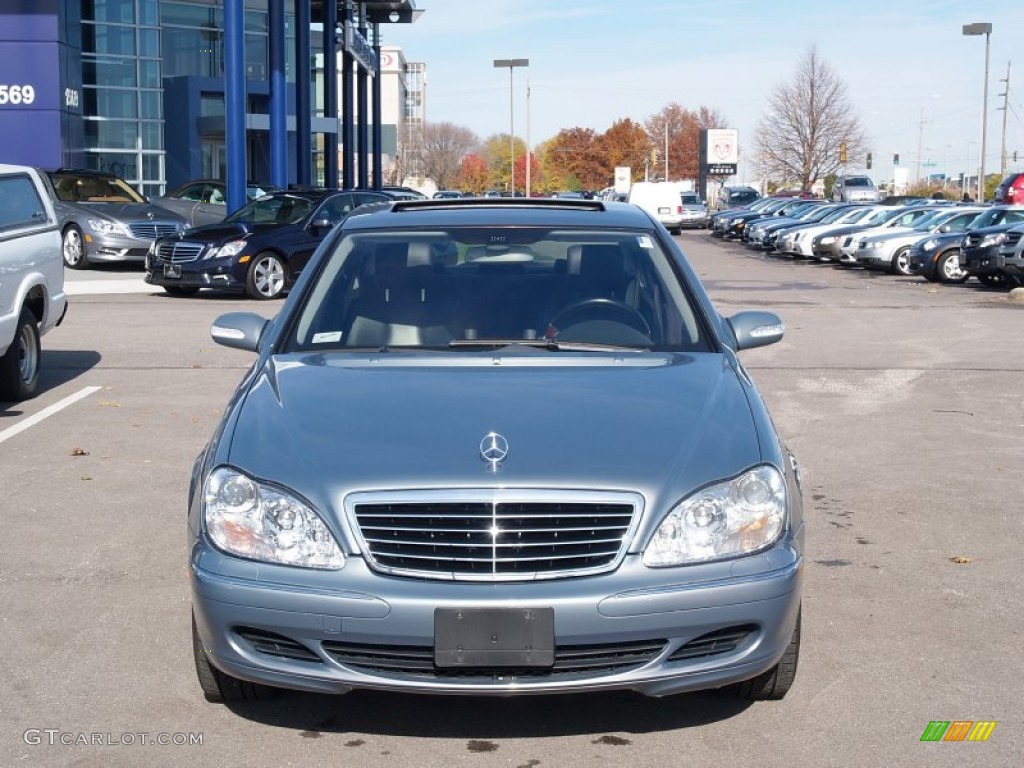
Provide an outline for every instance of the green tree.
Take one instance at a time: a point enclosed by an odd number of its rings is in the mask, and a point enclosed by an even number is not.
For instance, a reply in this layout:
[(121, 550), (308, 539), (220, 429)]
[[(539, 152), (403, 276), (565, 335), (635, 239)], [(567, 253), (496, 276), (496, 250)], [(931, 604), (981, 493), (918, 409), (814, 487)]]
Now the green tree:
[[(489, 180), (489, 187), (504, 191), (511, 191), (511, 180), (510, 143), (508, 134), (499, 134), (490, 136), (484, 143), (483, 152), (488, 164)], [(517, 138), (512, 141), (516, 158), (525, 155), (526, 150), (525, 143)], [(516, 174), (516, 189), (521, 192), (525, 189), (525, 178)]]

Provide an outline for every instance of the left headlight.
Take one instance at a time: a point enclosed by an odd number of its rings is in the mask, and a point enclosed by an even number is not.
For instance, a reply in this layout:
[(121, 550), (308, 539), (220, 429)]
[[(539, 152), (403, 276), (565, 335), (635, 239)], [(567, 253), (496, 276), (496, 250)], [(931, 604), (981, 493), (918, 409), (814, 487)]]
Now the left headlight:
[(644, 552), (643, 561), (648, 567), (671, 566), (732, 558), (752, 553), (770, 546), (779, 538), (785, 525), (787, 504), (785, 482), (780, 472), (773, 467), (765, 465), (750, 470), (732, 480), (705, 488), (681, 502), (667, 515)]
[(345, 558), (334, 538), (320, 517), (304, 502), (280, 488), (261, 483), (236, 470), (221, 466), (207, 478), (204, 491), (204, 515), (207, 531), (214, 544), (223, 551), (249, 559), (308, 568), (337, 570), (344, 566)]
[(245, 248), (247, 241), (243, 239), (239, 239), (227, 243), (218, 248), (211, 248), (204, 258), (226, 258), (235, 256)]
[(819, 245), (829, 245), (835, 243), (838, 237), (832, 236), (824, 236), (819, 239)]
[(999, 233), (989, 234), (983, 237), (978, 247), (988, 247), (1003, 244), (1007, 238), (1006, 232), (1001, 232)]
[(99, 219), (88, 219), (87, 222), (89, 228), (98, 233), (107, 235), (116, 234), (128, 235), (129, 233), (126, 227), (122, 224), (113, 220)]

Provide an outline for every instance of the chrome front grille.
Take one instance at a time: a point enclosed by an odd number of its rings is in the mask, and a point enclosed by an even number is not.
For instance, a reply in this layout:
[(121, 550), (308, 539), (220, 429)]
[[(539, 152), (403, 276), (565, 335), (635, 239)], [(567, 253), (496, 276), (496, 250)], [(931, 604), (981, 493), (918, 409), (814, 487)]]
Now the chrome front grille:
[(197, 260), (205, 247), (204, 243), (185, 241), (176, 241), (168, 240), (157, 243), (156, 254), (160, 261), (168, 263), (187, 263)]
[(641, 497), (632, 494), (489, 492), (485, 496), (459, 490), (450, 494), (412, 493), (395, 496), (362, 494), (348, 500), (349, 515), (370, 567), (383, 572), (427, 578), (466, 581), (520, 581), (580, 576), (612, 570), (620, 563), (640, 517)]
[(172, 222), (134, 221), (128, 223), (129, 230), (134, 237), (141, 239), (147, 239), (151, 240), (161, 237), (171, 236), (178, 233), (178, 225)]
[(1005, 247), (1012, 248), (1016, 246), (1020, 241), (1024, 233), (1011, 231), (1006, 233)]

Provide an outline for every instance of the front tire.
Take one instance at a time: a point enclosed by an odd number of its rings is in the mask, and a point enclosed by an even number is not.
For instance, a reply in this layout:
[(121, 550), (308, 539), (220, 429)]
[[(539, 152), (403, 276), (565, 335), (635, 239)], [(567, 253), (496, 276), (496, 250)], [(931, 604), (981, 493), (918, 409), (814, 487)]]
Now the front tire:
[(17, 402), (33, 398), (37, 391), (41, 355), (40, 334), (35, 316), (26, 308), (22, 308), (18, 320), (15, 336), (6, 352), (0, 360), (0, 400)]
[(779, 662), (775, 667), (750, 680), (740, 683), (736, 692), (739, 697), (750, 701), (769, 700), (781, 700), (788, 693), (795, 679), (799, 656), (802, 609), (798, 614), (797, 620), (790, 643)]
[(246, 279), (246, 293), (251, 298), (259, 300), (269, 300), (278, 298), (284, 293), (288, 274), (287, 267), (278, 255), (268, 252), (264, 252), (257, 255), (250, 264)]
[(936, 273), (938, 281), (944, 283), (963, 283), (970, 277), (960, 266), (960, 255), (958, 250), (951, 250), (941, 255), (936, 265)]
[(206, 700), (212, 703), (227, 703), (259, 700), (269, 698), (275, 693), (276, 689), (237, 679), (218, 670), (209, 661), (210, 650), (203, 647), (198, 634), (194, 614), (192, 620), (192, 641), (194, 661), (198, 680)]
[(891, 265), (891, 269), (892, 273), (898, 275), (909, 276), (913, 274), (910, 270), (909, 255), (909, 248), (905, 247), (900, 249), (894, 254)]
[(85, 250), (84, 240), (80, 229), (75, 225), (71, 225), (64, 232), (62, 238), (62, 255), (65, 266), (74, 269), (84, 269), (88, 267), (89, 263)]

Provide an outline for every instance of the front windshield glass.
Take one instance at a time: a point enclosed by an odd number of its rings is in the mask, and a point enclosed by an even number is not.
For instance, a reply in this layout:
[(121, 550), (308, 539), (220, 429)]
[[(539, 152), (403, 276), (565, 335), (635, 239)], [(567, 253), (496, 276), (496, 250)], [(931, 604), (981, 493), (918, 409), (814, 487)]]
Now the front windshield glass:
[(552, 351), (602, 350), (707, 351), (710, 347), (694, 305), (676, 270), (674, 256), (663, 251), (654, 237), (643, 231), (554, 230), (543, 228), (501, 230), (479, 227), (454, 227), (440, 231), (351, 233), (340, 240), (304, 299), (292, 343), (295, 349), (313, 351), (337, 349), (421, 349), (466, 351), (514, 346)]
[(223, 220), (227, 223), (264, 224), (292, 224), (301, 220), (309, 213), (313, 206), (312, 202), (304, 198), (291, 195), (275, 195), (257, 199), (249, 203)]
[(132, 188), (119, 178), (61, 172), (50, 175), (58, 199), (67, 202), (103, 202), (126, 203), (142, 203), (146, 201)]

